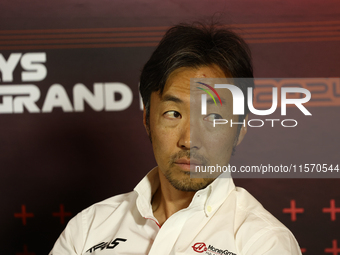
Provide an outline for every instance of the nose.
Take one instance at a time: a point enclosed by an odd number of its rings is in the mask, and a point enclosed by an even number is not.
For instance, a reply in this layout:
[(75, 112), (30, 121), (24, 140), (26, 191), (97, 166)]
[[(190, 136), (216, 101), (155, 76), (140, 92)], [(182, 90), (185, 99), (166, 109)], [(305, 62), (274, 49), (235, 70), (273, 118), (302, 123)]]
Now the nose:
[(179, 139), (178, 144), (181, 149), (187, 150), (194, 149), (198, 149), (201, 147), (199, 138), (197, 135), (196, 128), (192, 125), (194, 125), (194, 122), (190, 122), (190, 118), (188, 118), (183, 124), (181, 128), (180, 135)]

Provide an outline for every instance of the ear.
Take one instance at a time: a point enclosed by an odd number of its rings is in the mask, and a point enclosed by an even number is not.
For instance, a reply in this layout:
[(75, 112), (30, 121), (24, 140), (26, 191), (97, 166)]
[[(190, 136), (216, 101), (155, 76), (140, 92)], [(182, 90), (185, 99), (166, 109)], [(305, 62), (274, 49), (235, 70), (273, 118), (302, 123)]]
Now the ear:
[(144, 105), (143, 106), (143, 123), (145, 128), (148, 135), (149, 136), (150, 136), (150, 132), (148, 123), (147, 122), (146, 109)]
[(247, 116), (246, 114), (245, 120), (244, 118), (246, 125), (244, 126), (243, 124), (242, 126), (239, 133), (238, 140), (236, 146), (240, 144), (242, 141), (247, 132), (248, 114)]

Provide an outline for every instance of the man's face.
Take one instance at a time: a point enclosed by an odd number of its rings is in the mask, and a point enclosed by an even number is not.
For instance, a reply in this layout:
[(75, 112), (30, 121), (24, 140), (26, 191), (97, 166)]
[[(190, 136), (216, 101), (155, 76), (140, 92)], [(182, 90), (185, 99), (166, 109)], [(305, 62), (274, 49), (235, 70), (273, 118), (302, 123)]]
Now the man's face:
[[(234, 146), (241, 141), (246, 131), (243, 126), (241, 130), (239, 140), (236, 139), (237, 129), (237, 125), (230, 126), (228, 125), (219, 125), (214, 128), (212, 122), (215, 118), (232, 119), (236, 123), (238, 120), (238, 116), (232, 116), (232, 95), (229, 90), (225, 89), (217, 90), (223, 102), (223, 106), (208, 105), (207, 110), (207, 115), (200, 115), (201, 94), (205, 92), (199, 89), (194, 86), (190, 87), (190, 78), (225, 78), (224, 73), (216, 66), (195, 68), (179, 68), (170, 75), (165, 86), (162, 96), (157, 92), (151, 93), (149, 126), (147, 129), (151, 138), (154, 153), (157, 164), (160, 171), (166, 178), (170, 184), (179, 190), (186, 191), (195, 191), (204, 188), (212, 182), (216, 176), (198, 176), (198, 178), (191, 178), (190, 172), (193, 176), (196, 166), (216, 166), (216, 164), (223, 166), (227, 166)], [(144, 125), (146, 116), (144, 111)], [(190, 111), (191, 106), (193, 108), (191, 113)]]

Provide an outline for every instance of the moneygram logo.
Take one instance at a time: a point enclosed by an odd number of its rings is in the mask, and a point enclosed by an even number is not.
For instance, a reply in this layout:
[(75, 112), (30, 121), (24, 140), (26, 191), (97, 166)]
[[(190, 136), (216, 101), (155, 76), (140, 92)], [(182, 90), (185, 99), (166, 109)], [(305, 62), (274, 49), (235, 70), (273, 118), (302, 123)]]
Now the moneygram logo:
[(200, 243), (195, 243), (192, 247), (195, 252), (200, 253), (212, 254), (229, 255), (236, 255), (235, 253), (230, 251), (226, 249), (221, 249), (217, 248), (212, 245), (208, 245), (208, 248), (207, 245), (203, 242), (198, 242)]

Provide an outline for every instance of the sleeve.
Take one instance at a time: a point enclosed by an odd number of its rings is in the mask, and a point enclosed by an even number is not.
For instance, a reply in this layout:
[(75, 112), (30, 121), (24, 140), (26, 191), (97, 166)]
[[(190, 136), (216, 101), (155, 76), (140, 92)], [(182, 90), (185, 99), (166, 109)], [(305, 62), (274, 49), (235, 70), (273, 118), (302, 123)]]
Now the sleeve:
[(70, 220), (66, 227), (57, 240), (54, 245), (54, 246), (49, 254), (50, 255), (76, 255), (81, 254), (84, 241), (83, 226), (82, 213), (80, 213)]
[(288, 229), (283, 229), (280, 228), (276, 229), (272, 229), (267, 231), (263, 231), (261, 235), (258, 236), (255, 240), (253, 239), (251, 243), (245, 247), (242, 252), (243, 255), (278, 255), (276, 254), (285, 255), (302, 255), (301, 250), (294, 236)]

